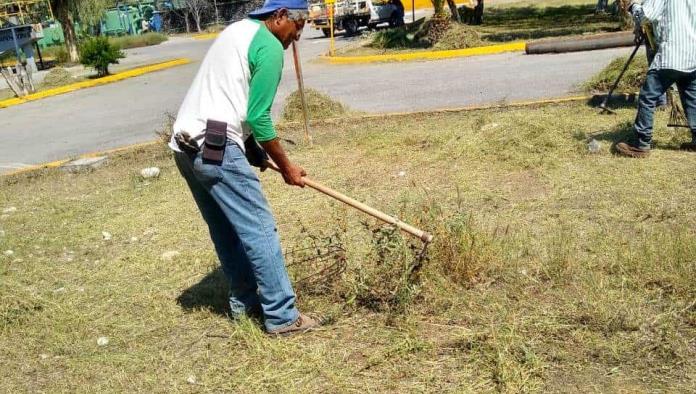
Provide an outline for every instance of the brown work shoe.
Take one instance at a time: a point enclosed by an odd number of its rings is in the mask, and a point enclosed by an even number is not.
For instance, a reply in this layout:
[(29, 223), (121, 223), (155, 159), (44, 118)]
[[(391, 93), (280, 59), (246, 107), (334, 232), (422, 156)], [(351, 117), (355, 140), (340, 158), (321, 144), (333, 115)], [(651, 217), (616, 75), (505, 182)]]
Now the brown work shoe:
[(309, 331), (321, 325), (320, 324), (319, 320), (308, 316), (301, 313), (299, 317), (295, 322), (288, 326), (267, 332), (270, 335), (283, 336), (287, 336), (295, 334), (302, 333)]
[(688, 142), (690, 143), (685, 143), (681, 144), (680, 149), (683, 150), (692, 152), (696, 152), (696, 142)]
[(635, 147), (624, 142), (620, 142), (615, 145), (615, 153), (621, 156), (629, 157), (634, 158), (647, 158), (650, 154), (650, 149), (644, 149)]

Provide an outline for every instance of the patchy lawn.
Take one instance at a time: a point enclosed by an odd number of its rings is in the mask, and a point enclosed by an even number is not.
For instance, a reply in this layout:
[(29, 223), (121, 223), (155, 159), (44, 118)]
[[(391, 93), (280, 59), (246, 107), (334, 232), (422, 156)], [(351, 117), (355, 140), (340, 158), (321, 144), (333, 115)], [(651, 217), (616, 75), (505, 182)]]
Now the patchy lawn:
[[(351, 56), (374, 55), (419, 50), (446, 49), (454, 49), (470, 47), (470, 42), (477, 42), (479, 46), (499, 44), (514, 41), (519, 41), (617, 31), (620, 26), (620, 18), (609, 15), (599, 15), (594, 12), (596, 1), (555, 0), (536, 2), (525, 1), (497, 4), (486, 7), (484, 14), (484, 24), (479, 26), (464, 26), (465, 33), (457, 32), (451, 37), (446, 37), (447, 42), (443, 45), (425, 48), (419, 40), (409, 41), (406, 37), (411, 37), (413, 32), (399, 33), (399, 29), (388, 29), (368, 34), (360, 42), (346, 46), (338, 50), (338, 55)], [(461, 43), (453, 42), (457, 38), (463, 41)], [(477, 38), (472, 40), (472, 34), (476, 34)]]
[[(226, 317), (225, 286), (202, 219), (165, 146), (155, 145), (112, 157), (108, 164), (90, 173), (70, 174), (52, 170), (0, 178), (0, 378), (6, 391), (121, 391), (346, 392), (350, 391), (505, 392), (694, 392), (696, 367), (696, 185), (693, 181), (696, 155), (674, 150), (688, 135), (664, 128), (666, 114), (658, 113), (657, 149), (648, 160), (614, 158), (607, 150), (610, 143), (627, 135), (634, 109), (618, 109), (618, 116), (600, 116), (595, 109), (579, 104), (331, 121), (312, 126), (314, 144), (288, 146), (291, 155), (316, 179), (436, 234), (423, 267), (416, 267), (408, 246), (415, 242), (398, 236), (371, 219), (316, 192), (285, 186), (278, 175), (268, 171), (260, 176), (277, 219), (302, 310), (326, 314), (330, 323), (318, 332), (286, 339), (267, 338), (256, 320), (231, 321)], [(337, 274), (302, 281), (326, 263), (310, 258), (330, 246), (345, 249), (345, 264)], [(158, 180), (142, 180), (139, 169), (155, 165), (163, 170)], [(587, 153), (587, 140), (592, 135), (604, 145), (599, 155)], [(302, 126), (281, 129), (283, 136), (301, 142)], [(99, 346), (99, 337), (108, 337), (108, 344)]]

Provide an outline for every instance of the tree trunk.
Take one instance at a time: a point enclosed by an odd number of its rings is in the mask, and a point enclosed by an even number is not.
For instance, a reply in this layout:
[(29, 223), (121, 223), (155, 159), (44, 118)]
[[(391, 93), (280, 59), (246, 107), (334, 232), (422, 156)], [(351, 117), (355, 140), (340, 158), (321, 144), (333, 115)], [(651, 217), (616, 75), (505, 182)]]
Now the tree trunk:
[(74, 27), (73, 19), (68, 2), (67, 0), (56, 0), (53, 4), (55, 14), (57, 19), (61, 23), (65, 41), (66, 48), (69, 56), (69, 60), (75, 63), (79, 62), (79, 56), (77, 46), (77, 36)]
[(190, 33), (191, 29), (190, 28), (189, 13), (186, 9), (183, 13), (184, 21), (185, 21), (186, 33)]
[(198, 12), (194, 12), (194, 14), (193, 14), (196, 25), (197, 31), (199, 33), (202, 31), (200, 22), (201, 20), (201, 14)]
[(483, 22), (484, 1), (485, 0), (478, 0), (477, 6), (475, 7), (474, 16), (474, 22), (473, 24), (477, 25), (481, 25)]
[(452, 0), (447, 0), (447, 3), (449, 7), (452, 17), (453, 20), (459, 23), (461, 23), (461, 18), (458, 11), (456, 3)]
[(608, 0), (598, 0), (595, 10), (596, 13), (606, 13), (608, 10)]

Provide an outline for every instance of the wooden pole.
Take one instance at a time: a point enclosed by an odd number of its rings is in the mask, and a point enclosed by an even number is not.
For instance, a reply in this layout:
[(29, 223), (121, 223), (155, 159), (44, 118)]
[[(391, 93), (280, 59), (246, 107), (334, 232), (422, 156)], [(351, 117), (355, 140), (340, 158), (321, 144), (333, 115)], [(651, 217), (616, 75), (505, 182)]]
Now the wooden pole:
[(308, 109), (304, 89), (303, 77), (299, 55), (298, 47), (297, 46), (296, 41), (293, 41), (292, 46), (293, 50), (294, 64), (301, 101), (303, 113), (305, 137), (305, 142), (312, 143), (310, 132), (309, 134), (309, 124)]

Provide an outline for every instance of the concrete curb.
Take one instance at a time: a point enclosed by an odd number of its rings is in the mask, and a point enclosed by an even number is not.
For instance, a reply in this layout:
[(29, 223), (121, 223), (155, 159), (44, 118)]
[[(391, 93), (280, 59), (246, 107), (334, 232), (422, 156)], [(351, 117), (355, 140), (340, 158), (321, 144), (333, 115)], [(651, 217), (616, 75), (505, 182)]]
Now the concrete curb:
[(474, 56), (488, 55), (509, 52), (524, 52), (526, 47), (526, 42), (515, 42), (513, 43), (478, 47), (455, 50), (431, 51), (411, 52), (396, 54), (361, 56), (320, 56), (320, 59), (330, 64), (358, 64), (384, 62), (413, 61), (416, 60), (432, 60)]
[[(328, 124), (333, 124), (350, 120), (355, 120), (390, 117), (400, 117), (404, 116), (479, 111), (484, 110), (506, 108), (528, 107), (546, 105), (558, 104), (581, 101), (588, 101), (595, 96), (572, 96), (570, 97), (558, 98), (543, 100), (517, 102), (505, 104), (498, 104), (452, 108), (433, 110), (373, 114), (316, 120), (311, 121), (311, 125), (317, 126)], [(102, 156), (111, 154), (149, 146), (162, 142), (159, 140), (152, 140), (146, 142), (134, 144), (108, 150), (89, 153), (72, 158), (34, 165), (11, 172), (0, 175), (2, 177), (17, 175), (42, 169), (53, 168), (59, 167), (72, 160)], [(277, 125), (278, 130), (302, 125), (300, 122), (289, 122)]]
[(5, 108), (25, 103), (82, 89), (111, 83), (153, 72), (162, 70), (173, 67), (190, 63), (191, 59), (181, 58), (173, 60), (140, 67), (114, 74), (101, 78), (83, 81), (42, 91), (20, 98), (14, 98), (0, 101), (0, 108)]

